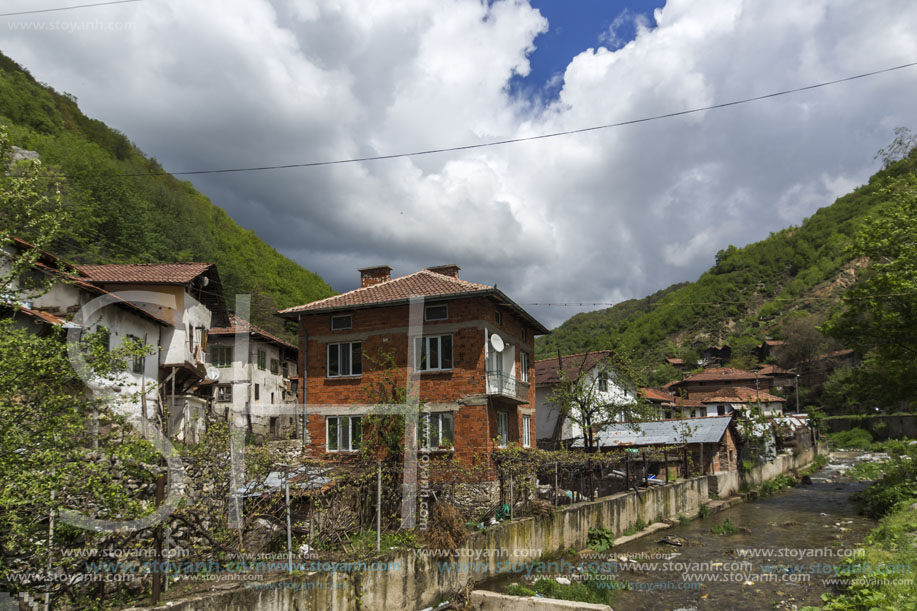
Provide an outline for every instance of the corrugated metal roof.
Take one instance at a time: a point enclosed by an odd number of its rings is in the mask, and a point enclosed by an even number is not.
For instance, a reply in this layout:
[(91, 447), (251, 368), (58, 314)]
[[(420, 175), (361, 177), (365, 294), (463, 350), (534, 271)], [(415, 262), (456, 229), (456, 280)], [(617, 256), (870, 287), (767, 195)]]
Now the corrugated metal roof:
[[(598, 443), (600, 447), (669, 445), (685, 443), (719, 443), (732, 420), (732, 416), (718, 416), (712, 417), (641, 422), (630, 425), (626, 423), (617, 423), (606, 427), (598, 434)], [(583, 444), (582, 439), (572, 445), (580, 448)]]

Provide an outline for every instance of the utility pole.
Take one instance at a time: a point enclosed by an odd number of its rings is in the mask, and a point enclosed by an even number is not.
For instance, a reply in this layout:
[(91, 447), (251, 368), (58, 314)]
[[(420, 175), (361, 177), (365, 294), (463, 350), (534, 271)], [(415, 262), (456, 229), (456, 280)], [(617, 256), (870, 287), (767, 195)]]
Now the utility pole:
[(796, 413), (801, 413), (799, 401), (799, 390), (800, 376), (797, 372), (796, 377), (795, 391), (796, 397)]

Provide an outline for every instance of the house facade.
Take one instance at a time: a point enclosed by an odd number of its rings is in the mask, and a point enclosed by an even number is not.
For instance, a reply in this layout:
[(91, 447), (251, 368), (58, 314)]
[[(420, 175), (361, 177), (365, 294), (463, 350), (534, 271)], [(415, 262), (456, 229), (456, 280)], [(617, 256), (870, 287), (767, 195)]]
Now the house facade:
[(208, 351), (208, 362), (218, 370), (218, 376), (211, 385), (214, 411), (228, 420), (233, 418), (238, 425), (246, 427), (249, 433), (262, 438), (288, 439), (297, 435), (300, 420), (295, 407), (298, 403), (298, 350), (294, 345), (232, 314), (229, 326), (213, 327), (209, 330)]
[(598, 351), (539, 360), (535, 362), (537, 429), (537, 440), (542, 447), (557, 447), (561, 444), (584, 437), (580, 426), (562, 414), (560, 409), (552, 403), (550, 398), (556, 387), (563, 379), (572, 380), (584, 375), (586, 385), (594, 390), (596, 403), (613, 404), (633, 401), (634, 397), (630, 396), (615, 380), (615, 372), (606, 363), (611, 351)]
[(747, 387), (755, 390), (768, 391), (771, 387), (773, 379), (767, 376), (759, 375), (757, 373), (734, 368), (718, 367), (707, 369), (674, 382), (667, 385), (668, 390), (689, 399), (701, 400), (723, 388), (730, 387)]
[(300, 402), (306, 406), (306, 450), (314, 456), (330, 458), (358, 452), (364, 417), (378, 412), (380, 384), (415, 389), (422, 409), (418, 446), (431, 452), (451, 453), (467, 466), (497, 447), (513, 443), (534, 447), (536, 424), (533, 356), (535, 336), (547, 333), (547, 329), (496, 287), (460, 280), (458, 265), (432, 267), (394, 279), (389, 266), (361, 269), (361, 288), (333, 297), (280, 311), (279, 315), (299, 322)]

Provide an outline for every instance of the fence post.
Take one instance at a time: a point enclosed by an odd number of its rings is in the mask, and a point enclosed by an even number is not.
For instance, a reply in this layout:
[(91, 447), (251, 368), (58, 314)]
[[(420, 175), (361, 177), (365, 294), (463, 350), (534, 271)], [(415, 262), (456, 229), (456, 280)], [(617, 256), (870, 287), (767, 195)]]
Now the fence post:
[(555, 467), (554, 490), (554, 506), (557, 507), (558, 505), (558, 496), (559, 482), (558, 469), (559, 469), (557, 460), (555, 463)]
[(649, 487), (649, 477), (646, 451), (644, 448), (642, 455), (643, 460), (644, 476), (644, 486)]
[(378, 461), (377, 468), (377, 509), (376, 524), (377, 528), (376, 543), (376, 548), (377, 552), (381, 550), (381, 516), (382, 510), (381, 503), (382, 481), (382, 470), (381, 461)]
[(513, 476), (511, 473), (509, 476), (509, 496), (510, 504), (509, 502), (510, 512), (510, 520), (513, 521), (513, 506), (514, 502), (513, 493)]
[(683, 449), (684, 473), (684, 476), (686, 479), (690, 477), (689, 469), (687, 444), (683, 444)]
[(669, 473), (668, 460), (667, 447), (664, 447), (663, 451), (664, 455), (665, 469), (665, 480), (668, 484), (670, 480)]

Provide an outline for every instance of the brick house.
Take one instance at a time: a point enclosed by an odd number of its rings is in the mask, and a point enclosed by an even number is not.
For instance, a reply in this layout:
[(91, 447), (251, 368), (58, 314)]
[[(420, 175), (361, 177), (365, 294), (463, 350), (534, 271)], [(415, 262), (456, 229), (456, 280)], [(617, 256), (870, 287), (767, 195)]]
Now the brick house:
[(702, 400), (714, 393), (728, 387), (745, 387), (762, 391), (769, 391), (774, 379), (756, 373), (735, 368), (718, 367), (720, 368), (709, 368), (680, 380), (667, 385), (668, 390), (677, 394), (681, 394), (690, 399)]
[(379, 358), (389, 352), (393, 359), (388, 372), (403, 387), (409, 378), (418, 384), (422, 415), (418, 446), (436, 453), (452, 452), (467, 466), (496, 447), (512, 443), (535, 447), (535, 396), (533, 360), (534, 336), (548, 333), (546, 328), (496, 287), (460, 280), (458, 265), (429, 268), (393, 279), (388, 266), (361, 269), (361, 288), (315, 302), (279, 311), (279, 316), (299, 322), (300, 403), (305, 404), (307, 452), (316, 457), (331, 458), (357, 452), (362, 432), (362, 418), (375, 411), (369, 386), (382, 380), (386, 373)]

